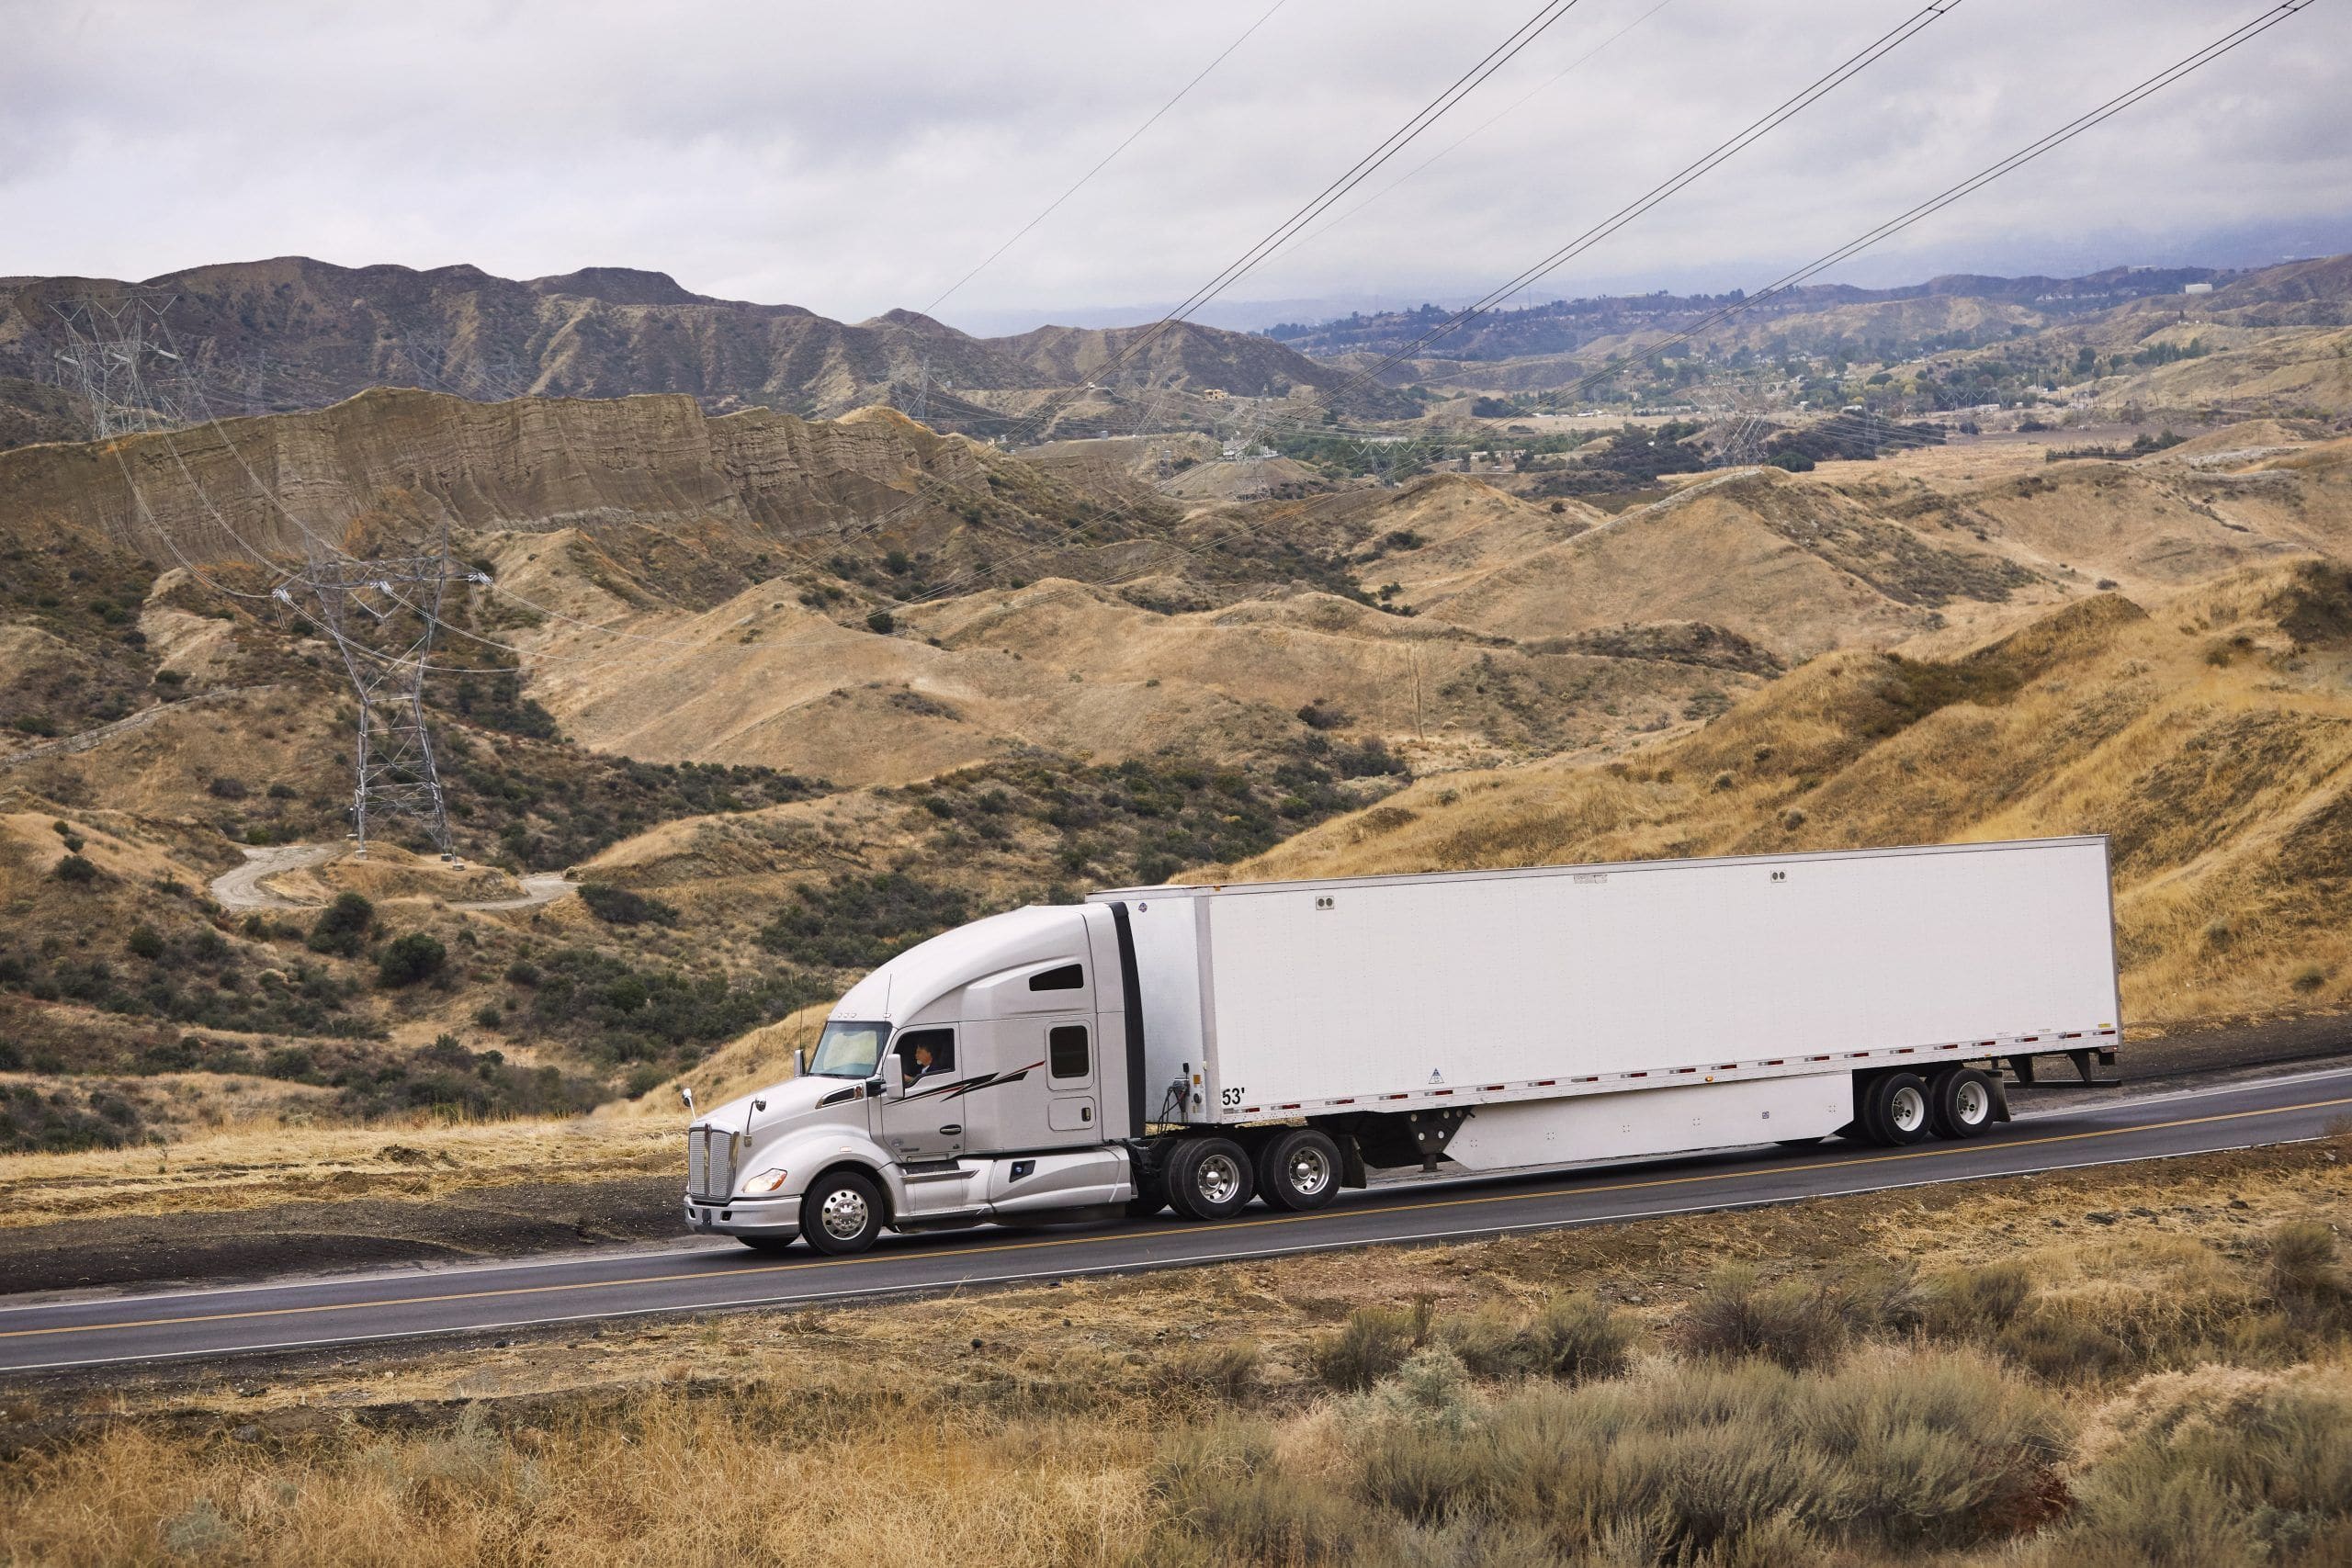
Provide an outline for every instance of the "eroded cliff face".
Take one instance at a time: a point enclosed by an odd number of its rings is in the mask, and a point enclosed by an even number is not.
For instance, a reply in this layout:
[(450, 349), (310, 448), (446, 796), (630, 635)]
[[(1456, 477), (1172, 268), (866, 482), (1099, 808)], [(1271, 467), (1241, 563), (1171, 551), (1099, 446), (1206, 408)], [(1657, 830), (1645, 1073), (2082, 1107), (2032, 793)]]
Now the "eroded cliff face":
[(302, 556), (308, 535), (345, 544), (355, 530), (409, 534), (445, 523), (466, 531), (547, 529), (596, 524), (670, 525), (717, 518), (762, 531), (806, 535), (906, 506), (927, 482), (960, 491), (986, 483), (987, 462), (978, 447), (878, 409), (839, 422), (810, 422), (761, 409), (713, 420), (687, 396), (643, 396), (605, 400), (530, 399), (488, 405), (438, 393), (381, 389), (313, 412), (239, 420), (95, 444), (34, 446), (0, 454), (0, 536), (35, 541), (62, 534), (100, 538), (128, 552), (203, 565)]

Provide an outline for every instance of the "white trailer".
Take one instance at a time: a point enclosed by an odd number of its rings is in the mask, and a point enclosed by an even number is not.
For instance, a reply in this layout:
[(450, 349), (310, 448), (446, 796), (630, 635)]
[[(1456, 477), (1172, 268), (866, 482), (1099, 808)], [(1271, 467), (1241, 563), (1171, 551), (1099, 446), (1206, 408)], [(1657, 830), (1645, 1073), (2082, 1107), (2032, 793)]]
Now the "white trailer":
[(2034, 1056), (2064, 1053), (2086, 1080), (2114, 1059), (2120, 1031), (2106, 840), (2093, 837), (2001, 843), (1100, 892), (1081, 907), (1017, 909), (942, 935), (888, 961), (843, 997), (800, 1077), (711, 1112), (691, 1129), (686, 1217), (693, 1227), (772, 1247), (802, 1235), (825, 1251), (862, 1250), (881, 1231), (1175, 1209), (1196, 1219), (1231, 1214), (1257, 1197), (1281, 1209), (1315, 1209), (1377, 1168), (1498, 1170), (1846, 1135), (1893, 1145), (1976, 1134), (2007, 1116), (2001, 1066), (2030, 1079)]

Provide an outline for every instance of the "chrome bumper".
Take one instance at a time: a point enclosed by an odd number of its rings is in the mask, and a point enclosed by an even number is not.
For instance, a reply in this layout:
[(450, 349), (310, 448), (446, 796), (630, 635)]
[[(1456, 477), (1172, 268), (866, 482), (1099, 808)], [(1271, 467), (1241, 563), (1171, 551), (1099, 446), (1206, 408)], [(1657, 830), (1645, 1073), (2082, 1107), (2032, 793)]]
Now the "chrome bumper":
[(689, 1192), (684, 1200), (684, 1216), (688, 1228), (697, 1234), (740, 1235), (790, 1240), (800, 1235), (799, 1201), (729, 1201), (698, 1197)]

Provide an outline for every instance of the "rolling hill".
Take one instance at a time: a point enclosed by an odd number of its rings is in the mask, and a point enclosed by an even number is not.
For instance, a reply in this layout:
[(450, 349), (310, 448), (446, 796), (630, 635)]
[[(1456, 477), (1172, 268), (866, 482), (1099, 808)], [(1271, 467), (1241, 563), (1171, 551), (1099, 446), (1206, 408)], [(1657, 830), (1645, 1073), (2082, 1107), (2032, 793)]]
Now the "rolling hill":
[[(243, 414), (326, 407), (375, 387), (414, 387), (493, 401), (530, 395), (608, 399), (644, 393), (685, 393), (713, 413), (762, 406), (804, 415), (840, 414), (872, 402), (910, 402), (927, 386), (934, 416), (983, 435), (1023, 430), (1043, 392), (1096, 379), (1136, 332), (1047, 328), (1018, 338), (979, 339), (908, 310), (847, 324), (798, 307), (719, 299), (688, 292), (663, 273), (598, 267), (529, 281), (499, 278), (474, 267), (341, 266), (300, 256), (197, 267), (133, 284), (110, 279), (13, 278), (0, 281), (0, 441), (74, 439), (86, 433), (58, 402), (56, 355), (70, 345), (59, 311), (79, 299), (153, 300), (178, 360), (151, 367), (196, 414)], [(1340, 386), (1344, 376), (1265, 338), (1185, 324), (1164, 334), (1090, 397), (1057, 401), (1044, 425), (1086, 427), (1136, 395), (1220, 391), (1315, 399)], [(1366, 415), (1404, 412), (1376, 391), (1355, 389), (1340, 404)]]

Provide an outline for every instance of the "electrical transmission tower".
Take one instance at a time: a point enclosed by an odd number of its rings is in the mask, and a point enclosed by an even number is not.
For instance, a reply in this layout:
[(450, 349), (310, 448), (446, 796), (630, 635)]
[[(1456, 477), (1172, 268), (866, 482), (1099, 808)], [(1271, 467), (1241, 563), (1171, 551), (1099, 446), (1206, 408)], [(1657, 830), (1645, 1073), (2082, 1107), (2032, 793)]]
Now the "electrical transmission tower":
[(109, 299), (81, 298), (52, 307), (63, 328), (67, 346), (53, 353), (63, 383), (79, 395), (89, 414), (94, 440), (189, 423), (185, 389), (187, 369), (178, 354), (166, 347), (163, 316), (175, 299), (132, 292)]
[(358, 701), (351, 818), (359, 855), (365, 856), (370, 822), (403, 817), (420, 821), (445, 860), (450, 856), (450, 838), (441, 782), (433, 753), (424, 705), (424, 685), (446, 592), (452, 581), (488, 581), (484, 573), (458, 570), (449, 559), (446, 529), (437, 554), (370, 559), (333, 558), (315, 550), (303, 574), (275, 591), (278, 600), (294, 606), (298, 592), (316, 609), (316, 619), (339, 651)]

